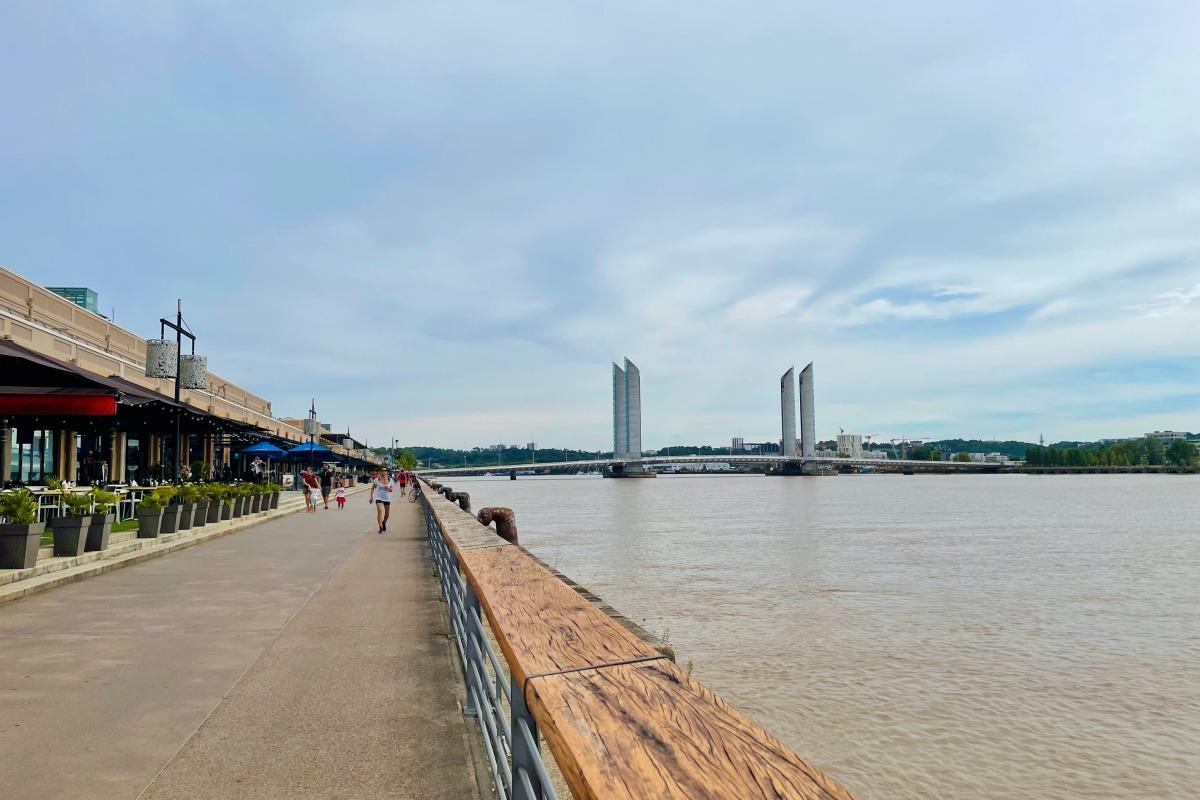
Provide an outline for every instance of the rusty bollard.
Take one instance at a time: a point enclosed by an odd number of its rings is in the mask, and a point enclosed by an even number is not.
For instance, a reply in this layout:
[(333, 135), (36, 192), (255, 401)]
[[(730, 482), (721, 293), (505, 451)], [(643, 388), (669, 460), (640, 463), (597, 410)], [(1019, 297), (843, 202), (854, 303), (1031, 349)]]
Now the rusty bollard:
[(440, 486), (437, 491), (449, 500), (452, 499), (451, 496), (453, 492), (452, 488), (447, 486)]
[(512, 509), (504, 507), (488, 507), (481, 510), (477, 517), (480, 523), (486, 526), (495, 521), (497, 534), (502, 538), (513, 544), (518, 544), (518, 534), (515, 519), (515, 514)]
[(465, 492), (460, 491), (452, 493), (454, 494), (450, 499), (457, 502), (462, 510), (469, 513), (471, 512), (470, 497), (469, 493)]

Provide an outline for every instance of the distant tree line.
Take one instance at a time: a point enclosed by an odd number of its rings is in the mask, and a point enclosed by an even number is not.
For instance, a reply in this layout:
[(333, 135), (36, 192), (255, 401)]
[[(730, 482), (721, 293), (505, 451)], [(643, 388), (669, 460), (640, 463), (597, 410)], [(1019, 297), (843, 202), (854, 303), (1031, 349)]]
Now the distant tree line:
[(1027, 450), (1025, 460), (1028, 467), (1051, 467), (1128, 466), (1151, 465), (1194, 466), (1200, 459), (1195, 444), (1181, 439), (1166, 446), (1158, 438), (1143, 438), (1084, 448), (1030, 445)]

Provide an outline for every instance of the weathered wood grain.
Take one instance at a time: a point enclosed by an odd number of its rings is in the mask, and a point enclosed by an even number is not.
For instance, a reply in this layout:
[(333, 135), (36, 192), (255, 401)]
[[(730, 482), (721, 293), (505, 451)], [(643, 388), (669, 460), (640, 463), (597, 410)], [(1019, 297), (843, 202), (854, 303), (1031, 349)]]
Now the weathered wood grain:
[(527, 692), (529, 706), (577, 800), (853, 800), (852, 795), (672, 663), (666, 660), (555, 675), (530, 681)]
[(462, 551), (460, 558), (467, 579), (474, 588), (514, 676), (522, 684), (529, 676), (645, 658), (663, 657), (654, 648), (634, 635), (564, 583), (516, 546)]

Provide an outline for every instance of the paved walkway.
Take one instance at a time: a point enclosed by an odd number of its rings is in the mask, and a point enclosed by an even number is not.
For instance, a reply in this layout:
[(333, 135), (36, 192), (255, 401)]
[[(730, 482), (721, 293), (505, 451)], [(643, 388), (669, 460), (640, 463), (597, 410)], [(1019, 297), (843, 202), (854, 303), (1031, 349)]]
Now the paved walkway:
[(468, 752), (467, 728), (459, 714), (449, 652), (416, 507), (397, 502), (387, 535), (377, 536), (365, 495), (354, 495), (346, 510), (297, 514), (169, 556), (0, 606), (0, 782), (5, 800), (40, 798), (134, 799), (139, 798), (473, 798), (477, 792)]

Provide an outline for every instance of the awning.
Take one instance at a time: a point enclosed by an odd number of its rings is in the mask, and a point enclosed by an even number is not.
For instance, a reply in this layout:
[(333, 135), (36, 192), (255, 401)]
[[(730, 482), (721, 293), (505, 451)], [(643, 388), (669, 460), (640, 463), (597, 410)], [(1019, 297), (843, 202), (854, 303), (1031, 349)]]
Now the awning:
[(117, 396), (113, 394), (85, 394), (57, 393), (52, 391), (44, 394), (0, 393), (0, 415), (43, 415), (66, 416), (115, 416), (117, 412)]

